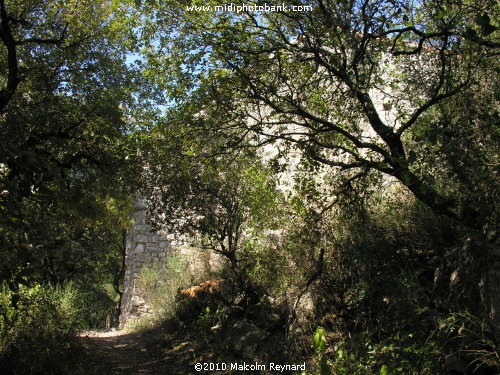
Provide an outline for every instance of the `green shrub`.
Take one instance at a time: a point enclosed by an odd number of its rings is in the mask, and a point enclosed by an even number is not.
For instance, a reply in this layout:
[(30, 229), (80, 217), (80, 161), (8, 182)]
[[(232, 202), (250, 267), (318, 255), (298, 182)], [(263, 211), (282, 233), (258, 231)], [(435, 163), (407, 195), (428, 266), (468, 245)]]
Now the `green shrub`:
[[(315, 360), (322, 369), (327, 362), (333, 374), (428, 374), (445, 373), (443, 361), (450, 349), (443, 335), (437, 335), (438, 321), (441, 314), (437, 307), (448, 290), (435, 287), (434, 280), (435, 270), (441, 265), (441, 255), (459, 245), (460, 234), (450, 226), (449, 220), (434, 216), (429, 210), (402, 192), (396, 191), (392, 194), (386, 192), (368, 197), (364, 205), (357, 201), (357, 206), (341, 207), (322, 217), (314, 227), (304, 220), (304, 233), (312, 233), (309, 237), (326, 250), (320, 279), (310, 288), (315, 304), (315, 317), (310, 320), (322, 326), (329, 345), (328, 350)], [(308, 264), (308, 256), (297, 251), (297, 264)], [(314, 333), (312, 325), (301, 324), (301, 328), (310, 334)], [(299, 249), (307, 249), (306, 242), (299, 240), (294, 242), (303, 244)], [(317, 241), (314, 235), (314, 228), (318, 228)], [(454, 307), (449, 300), (447, 307)]]
[(68, 283), (63, 287), (64, 295), (70, 295), (72, 300), (67, 302), (72, 304), (73, 310), (78, 312), (75, 321), (76, 327), (80, 329), (101, 329), (106, 328), (106, 323), (107, 319), (114, 317), (118, 300), (118, 296), (112, 290), (107, 290), (106, 285), (93, 285), (89, 283), (85, 283), (78, 285), (72, 283)]
[(191, 276), (188, 270), (188, 265), (186, 260), (180, 256), (173, 255), (168, 258), (164, 273), (165, 276), (161, 278), (152, 291), (150, 295), (149, 300), (153, 310), (166, 317), (171, 317), (175, 312), (175, 302), (178, 290), (186, 287), (190, 284)]
[[(6, 373), (19, 374), (53, 374), (60, 373), (67, 364), (67, 359), (76, 353), (75, 330), (78, 318), (78, 312), (75, 307), (77, 293), (73, 286), (66, 288), (57, 288), (35, 284), (28, 286), (21, 284), (17, 293), (13, 293), (4, 281), (0, 293), (0, 304), (2, 319), (0, 323), (0, 366)], [(12, 306), (11, 300), (18, 299), (16, 308)]]
[(392, 337), (373, 343), (368, 340), (363, 341), (362, 336), (341, 342), (337, 342), (327, 349), (326, 341), (323, 334), (323, 330), (318, 329), (314, 337), (314, 346), (318, 355), (319, 374), (354, 375), (378, 374), (382, 375), (397, 374), (420, 375), (440, 373), (439, 359), (441, 354), (436, 342), (430, 339), (423, 341), (414, 338), (414, 334), (402, 334), (398, 333)]
[(491, 326), (484, 320), (466, 311), (451, 313), (440, 321), (440, 329), (439, 333), (447, 338), (449, 346), (452, 346), (455, 350), (455, 360), (460, 361), (466, 364), (466, 370), (470, 372), (476, 372), (480, 369), (488, 369), (493, 372), (500, 373), (500, 351), (495, 341)]
[(168, 257), (167, 263), (163, 268), (156, 265), (147, 265), (142, 268), (138, 275), (137, 284), (141, 295), (152, 310), (152, 314), (143, 316), (139, 320), (132, 322), (128, 325), (128, 329), (145, 329), (158, 324), (165, 320), (174, 316), (176, 312), (176, 299), (179, 289), (185, 288), (190, 284), (192, 276), (188, 270), (188, 265), (186, 259), (180, 255), (172, 254)]

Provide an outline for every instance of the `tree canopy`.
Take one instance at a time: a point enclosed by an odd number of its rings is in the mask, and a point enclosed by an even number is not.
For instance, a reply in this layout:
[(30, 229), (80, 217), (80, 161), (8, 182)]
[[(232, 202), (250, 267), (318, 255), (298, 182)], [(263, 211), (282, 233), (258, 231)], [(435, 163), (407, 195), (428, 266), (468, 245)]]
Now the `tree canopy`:
[[(266, 313), (265, 330), (280, 325), (280, 340), (294, 348), (286, 353), (312, 357), (321, 373), (328, 373), (330, 365), (341, 373), (388, 373), (386, 362), (397, 372), (424, 373), (452, 366), (441, 363), (446, 353), (457, 352), (479, 368), (497, 369), (500, 309), (497, 239), (498, 213), (498, 48), (498, 1), (447, 0), (294, 0), (267, 12), (261, 0), (233, 9), (216, 0), (124, 0), (0, 0), (0, 343), (0, 358), (19, 355), (12, 366), (22, 366), (22, 353), (33, 343), (30, 330), (54, 329), (66, 312), (61, 309), (75, 284), (90, 327), (101, 319), (100, 306), (115, 304), (104, 284), (111, 284), (119, 295), (130, 206), (137, 193), (147, 202), (154, 226), (194, 237), (198, 247), (221, 254), (228, 260), (224, 276), (234, 285), (229, 298), (191, 306), (203, 339), (217, 334), (203, 330), (210, 321), (230, 325), (236, 310), (257, 325)], [(314, 308), (305, 320), (296, 312), (307, 295)], [(316, 349), (304, 338), (314, 332)], [(236, 299), (253, 294), (239, 305)], [(353, 353), (343, 357), (343, 348)]]
[(126, 112), (132, 108), (133, 77), (130, 68), (125, 64), (129, 31), (125, 23), (123, 11), (116, 2), (106, 1), (63, 2), (59, 1), (0, 1), (1, 26), (0, 93), (0, 160), (2, 173), (0, 178), (1, 244), (2, 264), (0, 270), (2, 279), (15, 283), (35, 280), (55, 282), (78, 278), (94, 269), (96, 263), (107, 258), (106, 250), (114, 247), (109, 242), (117, 241), (120, 256), (121, 229), (126, 223), (126, 213), (132, 181), (128, 179), (133, 172), (128, 156), (131, 125)]
[[(463, 178), (462, 169), (473, 175), (492, 176), (496, 157), (489, 130), (496, 120), (496, 108), (493, 100), (497, 84), (487, 79), (498, 69), (496, 27), (492, 22), (498, 9), (493, 3), (475, 4), (465, 1), (440, 2), (376, 1), (313, 1), (311, 12), (205, 12), (187, 11), (186, 2), (144, 3), (144, 14), (154, 14), (144, 34), (149, 43), (149, 68), (159, 72), (157, 83), (171, 94), (172, 100), (198, 103), (204, 114), (216, 116), (217, 123), (211, 131), (226, 139), (228, 147), (237, 147), (243, 138), (253, 135), (256, 143), (283, 139), (298, 148), (310, 159), (353, 177), (362, 178), (370, 169), (396, 178), (434, 211), (454, 218), (467, 225), (478, 228), (485, 224), (491, 215), (492, 205), (473, 193)], [(458, 128), (468, 128), (472, 137), (481, 139), (481, 161), (476, 159), (479, 153), (459, 152), (456, 147), (470, 147), (457, 132)], [(479, 111), (444, 115), (453, 104), (465, 100), (483, 106)], [(443, 154), (460, 153), (461, 168), (448, 164), (451, 159), (428, 160), (429, 149)], [(444, 187), (434, 173), (438, 164), (454, 182), (454, 188)]]

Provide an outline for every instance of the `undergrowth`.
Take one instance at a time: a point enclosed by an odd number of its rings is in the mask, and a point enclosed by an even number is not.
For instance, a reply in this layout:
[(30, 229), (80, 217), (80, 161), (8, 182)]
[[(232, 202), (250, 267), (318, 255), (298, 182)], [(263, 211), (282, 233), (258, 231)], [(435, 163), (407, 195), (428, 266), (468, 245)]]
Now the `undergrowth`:
[[(71, 285), (64, 287), (55, 287), (48, 285), (33, 284), (29, 286), (20, 284), (18, 291), (12, 292), (5, 281), (0, 291), (0, 311), (2, 320), (0, 322), (0, 366), (2, 374), (57, 374), (67, 371), (71, 368), (70, 359), (81, 354), (75, 336), (80, 316), (80, 312), (75, 308), (78, 294), (75, 288)], [(11, 301), (16, 301), (14, 307)]]

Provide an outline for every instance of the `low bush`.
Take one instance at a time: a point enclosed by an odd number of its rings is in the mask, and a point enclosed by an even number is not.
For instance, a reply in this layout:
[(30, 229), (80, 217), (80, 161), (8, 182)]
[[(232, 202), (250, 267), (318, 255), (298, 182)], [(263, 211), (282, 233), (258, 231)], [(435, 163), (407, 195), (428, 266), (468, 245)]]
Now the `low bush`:
[(185, 258), (179, 255), (171, 254), (167, 260), (167, 264), (162, 267), (155, 265), (146, 265), (140, 270), (137, 281), (137, 286), (146, 303), (151, 308), (151, 314), (141, 316), (138, 320), (132, 321), (127, 324), (127, 329), (138, 330), (147, 329), (159, 324), (175, 315), (177, 310), (176, 301), (178, 291), (189, 286), (192, 276), (188, 270), (188, 264)]
[(58, 374), (65, 371), (71, 357), (79, 353), (75, 337), (79, 313), (75, 307), (78, 294), (73, 286), (56, 288), (49, 285), (32, 284), (28, 286), (21, 284), (16, 292), (11, 291), (4, 281), (0, 291), (0, 307), (1, 311), (0, 332), (0, 367), (5, 374)]

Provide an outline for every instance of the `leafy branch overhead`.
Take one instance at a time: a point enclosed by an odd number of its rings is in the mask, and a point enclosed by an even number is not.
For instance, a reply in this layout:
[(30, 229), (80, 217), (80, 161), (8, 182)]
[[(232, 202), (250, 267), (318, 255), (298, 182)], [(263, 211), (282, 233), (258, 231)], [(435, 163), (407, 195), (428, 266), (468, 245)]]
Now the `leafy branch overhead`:
[[(184, 2), (169, 1), (161, 5), (146, 2), (142, 10), (155, 15), (149, 23), (148, 44), (153, 46), (148, 65), (161, 77), (156, 83), (172, 94), (172, 101), (197, 103), (203, 110), (203, 115), (216, 118), (209, 130), (228, 140), (227, 146), (238, 147), (241, 139), (253, 137), (254, 145), (281, 140), (294, 145), (310, 160), (354, 175), (361, 170), (374, 170), (397, 179), (419, 199), (438, 213), (452, 217), (470, 226), (480, 227), (489, 214), (478, 208), (476, 202), (469, 202), (458, 192), (445, 192), (429, 180), (426, 153), (414, 138), (415, 131), (428, 127), (442, 133), (446, 108), (470, 95), (476, 95), (475, 101), (494, 95), (495, 86), (484, 81), (496, 69), (498, 42), (494, 20), (499, 8), (494, 2), (480, 5), (458, 0), (443, 6), (440, 2), (426, 1), (417, 3), (406, 1), (360, 0), (356, 1), (313, 1), (313, 11), (300, 13), (277, 12), (259, 13), (245, 12), (236, 14), (186, 11)], [(455, 124), (468, 122), (470, 118), (461, 117), (454, 120)], [(488, 120), (480, 119), (480, 126), (488, 126)]]
[[(126, 109), (132, 108), (133, 72), (125, 63), (129, 28), (125, 24), (123, 9), (112, 1), (72, 2), (50, 1), (15, 1), (1, 0), (0, 5), (0, 161), (2, 172), (0, 179), (0, 228), (1, 278), (17, 283), (24, 278), (41, 282), (77, 277), (96, 265), (91, 260), (106, 262), (108, 255), (98, 248), (112, 248), (121, 242), (121, 231), (128, 221), (126, 214), (134, 169), (129, 146), (130, 123), (126, 121)], [(130, 177), (129, 186), (124, 182)], [(113, 219), (102, 221), (105, 216)]]

